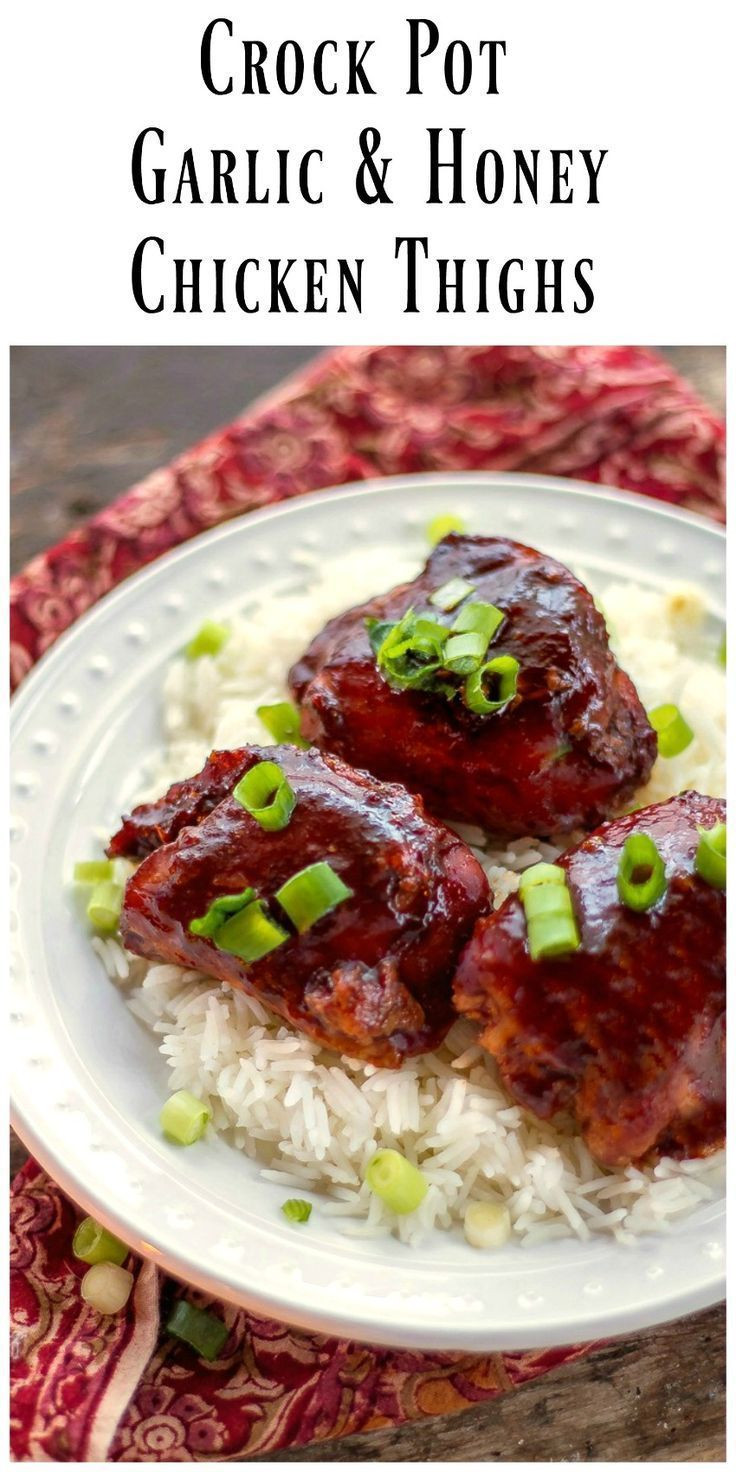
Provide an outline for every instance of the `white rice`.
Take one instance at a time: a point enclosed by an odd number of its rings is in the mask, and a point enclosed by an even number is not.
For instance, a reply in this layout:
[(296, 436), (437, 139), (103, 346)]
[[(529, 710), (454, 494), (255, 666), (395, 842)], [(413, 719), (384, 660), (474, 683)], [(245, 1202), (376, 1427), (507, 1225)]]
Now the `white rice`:
[[(438, 1052), (410, 1060), (398, 1071), (375, 1068), (328, 1052), (272, 1015), (258, 1000), (171, 965), (149, 964), (127, 954), (116, 939), (92, 943), (112, 980), (127, 987), (130, 1008), (159, 1039), (159, 1050), (170, 1066), (170, 1089), (185, 1088), (211, 1104), (214, 1127), (260, 1165), (263, 1176), (290, 1191), (315, 1192), (323, 1215), (338, 1218), (344, 1232), (367, 1237), (393, 1232), (407, 1243), (418, 1243), (433, 1228), (451, 1228), (471, 1200), (499, 1201), (508, 1205), (515, 1240), (524, 1248), (552, 1238), (606, 1233), (625, 1243), (642, 1233), (662, 1230), (723, 1189), (723, 1153), (702, 1161), (662, 1161), (652, 1169), (605, 1170), (595, 1163), (572, 1123), (545, 1124), (516, 1105), (504, 1089), (492, 1060), (477, 1046), (473, 1025), (459, 1020)], [(404, 559), (360, 551), (323, 570), (309, 568), (309, 589), (260, 604), (232, 620), (230, 638), (217, 657), (175, 662), (166, 675), (163, 694), (165, 750), (139, 797), (157, 796), (169, 782), (198, 770), (212, 749), (269, 740), (254, 710), (258, 704), (285, 698), (287, 668), (326, 619), (366, 596), (415, 574), (415, 567)], [(677, 702), (696, 734), (691, 746), (673, 761), (658, 760), (649, 782), (636, 798), (641, 804), (666, 798), (689, 786), (716, 796), (725, 791), (725, 680), (705, 637), (705, 608), (697, 590), (679, 585), (662, 594), (618, 582), (595, 592), (612, 629), (612, 643), (647, 707), (666, 701)], [(412, 1216), (397, 1218), (362, 1184), (365, 1165), (377, 1148), (392, 1146), (421, 1167), (431, 1186), (422, 1206)], [(486, 868), (497, 905), (517, 887), (520, 870), (564, 847), (526, 837), (492, 848), (480, 828), (458, 827)]]

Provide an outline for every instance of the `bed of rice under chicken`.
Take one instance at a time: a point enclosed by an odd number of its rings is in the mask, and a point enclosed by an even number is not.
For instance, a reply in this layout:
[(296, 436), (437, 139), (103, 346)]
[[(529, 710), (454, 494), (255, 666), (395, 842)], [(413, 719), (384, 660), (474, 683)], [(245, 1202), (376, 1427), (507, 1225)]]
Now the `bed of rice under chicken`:
[[(408, 1061), (398, 1071), (378, 1068), (330, 1053), (270, 1013), (261, 1002), (176, 966), (149, 963), (126, 953), (117, 939), (92, 941), (112, 979), (126, 989), (130, 1009), (154, 1035), (170, 1069), (170, 1089), (186, 1089), (210, 1104), (213, 1127), (258, 1163), (265, 1178), (283, 1184), (286, 1194), (310, 1194), (318, 1213), (340, 1219), (344, 1232), (363, 1237), (393, 1232), (408, 1243), (420, 1242), (432, 1228), (451, 1228), (473, 1200), (504, 1203), (510, 1213), (512, 1240), (527, 1248), (549, 1238), (607, 1233), (625, 1243), (644, 1232), (661, 1230), (723, 1189), (723, 1153), (698, 1161), (661, 1161), (653, 1168), (604, 1169), (595, 1162), (571, 1121), (542, 1122), (513, 1102), (469, 1022), (457, 1021), (440, 1050)], [(258, 705), (286, 698), (287, 668), (328, 618), (377, 591), (414, 576), (417, 567), (399, 555), (391, 568), (385, 554), (361, 552), (322, 568), (305, 553), (306, 590), (265, 601), (230, 621), (231, 635), (217, 657), (174, 661), (164, 680), (162, 710), (164, 750), (138, 798), (158, 797), (168, 784), (199, 769), (211, 750), (270, 740), (255, 712)], [(680, 584), (660, 593), (627, 582), (596, 586), (583, 574), (606, 617), (615, 654), (633, 679), (646, 709), (670, 700), (679, 706), (696, 735), (689, 748), (672, 760), (659, 758), (637, 804), (660, 801), (688, 787), (717, 797), (725, 793), (725, 675), (702, 632), (706, 610), (696, 589)], [(487, 871), (496, 907), (517, 887), (521, 870), (570, 846), (575, 834), (557, 844), (524, 837), (498, 846), (479, 829), (457, 826)], [(422, 1169), (430, 1188), (420, 1208), (410, 1216), (396, 1217), (362, 1181), (367, 1161), (380, 1147), (394, 1147)]]

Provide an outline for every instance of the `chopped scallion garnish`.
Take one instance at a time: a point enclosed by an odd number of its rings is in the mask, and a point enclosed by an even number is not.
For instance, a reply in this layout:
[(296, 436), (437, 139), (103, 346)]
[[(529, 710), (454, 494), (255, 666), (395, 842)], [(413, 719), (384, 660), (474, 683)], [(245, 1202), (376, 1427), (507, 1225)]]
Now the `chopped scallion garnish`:
[(90, 1217), (86, 1217), (78, 1226), (73, 1237), (72, 1250), (74, 1257), (90, 1265), (105, 1262), (121, 1265), (129, 1254), (129, 1248), (103, 1226)]
[(289, 939), (289, 934), (266, 911), (262, 900), (255, 900), (224, 923), (216, 932), (214, 942), (219, 949), (236, 956), (247, 964), (254, 963), (273, 951)]
[(212, 938), (221, 928), (227, 919), (250, 905), (256, 899), (256, 891), (248, 885), (240, 894), (218, 896), (211, 904), (203, 916), (192, 920), (188, 927), (190, 932), (201, 937)]
[(428, 524), (426, 530), (427, 539), (431, 546), (435, 545), (451, 533), (462, 533), (466, 530), (464, 521), (458, 515), (448, 514), (444, 514), (434, 517)]
[(94, 885), (86, 909), (87, 917), (95, 930), (100, 934), (112, 934), (118, 929), (123, 897), (123, 886), (112, 880), (104, 880)]
[(526, 870), (521, 876), (519, 892), (527, 924), (527, 938), (530, 956), (533, 961), (558, 958), (570, 954), (580, 947), (580, 939), (565, 871), (557, 865), (540, 862)]
[(298, 932), (304, 932), (343, 901), (352, 896), (353, 892), (327, 862), (320, 861), (306, 867), (294, 875), (281, 886), (274, 896)]
[[(374, 619), (365, 620), (369, 638), (374, 645), (377, 665), (391, 685), (400, 689), (417, 689), (430, 688), (434, 685), (436, 674), (443, 669), (443, 653), (449, 631), (445, 626), (431, 619), (418, 615), (410, 608), (400, 620), (392, 624), (380, 624)], [(383, 636), (375, 648), (375, 642), (380, 631)]]
[(209, 1362), (215, 1361), (224, 1346), (229, 1334), (229, 1330), (222, 1320), (209, 1313), (194, 1306), (182, 1299), (177, 1302), (166, 1324), (166, 1332), (188, 1344), (198, 1354)]
[(545, 884), (562, 885), (567, 884), (564, 870), (559, 865), (543, 862), (537, 862), (523, 871), (519, 881), (519, 893), (523, 896), (525, 892), (532, 888)]
[(699, 840), (695, 857), (695, 867), (698, 874), (711, 886), (720, 889), (726, 889), (727, 856), (726, 849), (727, 830), (725, 823), (719, 822), (709, 829), (698, 826)]
[(75, 882), (82, 884), (96, 884), (108, 880), (112, 880), (114, 876), (113, 861), (106, 859), (100, 860), (80, 861), (74, 864), (73, 878)]
[(692, 742), (694, 734), (691, 728), (675, 704), (663, 704), (649, 711), (648, 716), (650, 723), (657, 734), (659, 754), (666, 758), (675, 757), (685, 750)]
[(485, 715), (501, 711), (516, 697), (520, 662), (510, 655), (498, 655), (466, 678), (464, 689), (464, 700), (469, 709), (477, 714)]
[(287, 1220), (293, 1223), (302, 1223), (308, 1221), (312, 1211), (312, 1204), (305, 1200), (297, 1198), (291, 1198), (284, 1202), (281, 1209)]
[(243, 777), (233, 791), (233, 798), (267, 831), (280, 831), (288, 825), (296, 803), (296, 796), (278, 763), (264, 761), (256, 764)]
[(474, 592), (474, 585), (461, 578), (453, 578), (434, 591), (429, 598), (429, 603), (443, 611), (448, 612), (453, 609), (467, 597)]
[(211, 1117), (211, 1112), (209, 1107), (186, 1090), (179, 1090), (168, 1098), (161, 1110), (159, 1118), (160, 1126), (167, 1137), (177, 1144), (189, 1145), (201, 1138)]
[(725, 669), (727, 665), (727, 634), (724, 632), (718, 646), (717, 653), (717, 659), (719, 664)]
[(373, 1156), (365, 1169), (365, 1180), (371, 1191), (376, 1195), (395, 1213), (404, 1215), (416, 1210), (427, 1194), (428, 1182), (419, 1169), (394, 1149), (381, 1149)]
[(485, 655), (488, 642), (484, 634), (476, 631), (452, 635), (447, 641), (443, 657), (443, 668), (454, 674), (467, 675), (478, 669)]
[(84, 1275), (80, 1285), (80, 1292), (84, 1301), (97, 1312), (108, 1315), (119, 1313), (126, 1305), (133, 1287), (134, 1278), (131, 1272), (112, 1262), (107, 1261), (93, 1264)]
[(483, 635), (487, 645), (491, 642), (504, 620), (505, 614), (493, 604), (480, 601), (474, 601), (466, 604), (460, 611), (456, 617), (452, 627), (453, 633), (477, 632)]
[(207, 619), (185, 647), (184, 652), (186, 658), (193, 661), (205, 655), (215, 656), (224, 645), (229, 637), (229, 630), (223, 625)]
[(286, 701), (261, 705), (256, 708), (256, 714), (277, 743), (291, 744), (303, 749), (309, 748), (309, 742), (301, 736), (299, 711), (293, 703)]
[(653, 839), (647, 833), (638, 832), (628, 835), (622, 849), (617, 874), (617, 886), (620, 899), (628, 908), (643, 913), (653, 907), (664, 894), (667, 888), (665, 865)]

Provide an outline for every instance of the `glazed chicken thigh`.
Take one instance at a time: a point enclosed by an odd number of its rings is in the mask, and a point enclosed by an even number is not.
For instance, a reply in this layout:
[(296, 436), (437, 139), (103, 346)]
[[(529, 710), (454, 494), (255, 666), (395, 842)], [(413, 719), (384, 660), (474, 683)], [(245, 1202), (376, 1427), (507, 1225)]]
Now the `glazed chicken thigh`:
[[(198, 970), (262, 999), (272, 1010), (329, 1048), (378, 1065), (398, 1067), (405, 1057), (437, 1047), (452, 1023), (451, 981), (458, 955), (477, 917), (488, 907), (488, 886), (484, 872), (462, 840), (424, 813), (423, 804), (398, 786), (387, 785), (332, 758), (290, 746), (252, 747), (214, 753), (198, 776), (171, 788), (161, 801), (137, 808), (110, 843), (110, 854), (147, 855), (127, 883), (121, 921), (123, 944), (141, 956)], [(286, 824), (277, 831), (263, 827), (236, 795), (236, 783), (260, 763), (276, 763), (296, 802)], [(315, 864), (339, 897), (310, 924), (287, 901), (284, 886)], [(258, 935), (274, 938), (273, 948), (254, 959), (245, 959), (243, 944), (227, 939), (248, 905)], [(302, 883), (301, 906), (315, 894)]]
[[(301, 709), (302, 733), (320, 748), (422, 795), (431, 811), (446, 819), (470, 822), (501, 834), (546, 834), (599, 823), (646, 781), (656, 755), (656, 739), (632, 683), (610, 652), (605, 623), (586, 588), (558, 561), (507, 539), (450, 535), (434, 550), (419, 578), (332, 619), (290, 671), (290, 686)], [(469, 708), (459, 683), (435, 679), (435, 688), (398, 688), (378, 662), (370, 631), (387, 629), (411, 610), (447, 628), (465, 616), (472, 628), (473, 605), (480, 603), (502, 615), (486, 656), (509, 655), (519, 668), (515, 689), (506, 704), (488, 714)], [(442, 589), (458, 580), (467, 588), (463, 600), (448, 611), (436, 605)]]
[[(725, 1128), (725, 893), (698, 873), (695, 860), (701, 830), (725, 822), (725, 802), (689, 792), (605, 824), (560, 859), (578, 925), (580, 948), (555, 959), (531, 960), (525, 907), (517, 894), (508, 898), (495, 913), (479, 921), (461, 959), (453, 988), (458, 1011), (482, 1024), (481, 1042), (497, 1063), (504, 1081), (517, 1102), (545, 1120), (561, 1109), (574, 1113), (593, 1156), (611, 1168), (660, 1155), (706, 1155), (724, 1143)], [(628, 907), (620, 898), (616, 877), (625, 841), (633, 833), (649, 835), (664, 862), (667, 886), (657, 902), (642, 912)]]

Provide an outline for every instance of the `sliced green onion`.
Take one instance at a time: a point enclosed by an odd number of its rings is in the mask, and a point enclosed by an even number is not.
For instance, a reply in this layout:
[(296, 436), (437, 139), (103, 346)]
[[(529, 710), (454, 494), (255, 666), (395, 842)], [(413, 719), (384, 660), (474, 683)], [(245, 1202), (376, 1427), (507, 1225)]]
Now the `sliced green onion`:
[(267, 831), (280, 831), (288, 825), (296, 804), (296, 797), (279, 764), (268, 761), (258, 763), (247, 772), (233, 790), (234, 799)]
[(221, 928), (229, 917), (240, 912), (256, 899), (256, 891), (249, 885), (240, 894), (218, 896), (212, 903), (204, 915), (190, 921), (188, 928), (190, 932), (201, 937), (212, 938)]
[(369, 641), (374, 655), (377, 655), (379, 650), (387, 636), (396, 626), (395, 622), (387, 621), (382, 621), (376, 618), (370, 617), (365, 619), (365, 624), (368, 634)]
[(648, 718), (657, 735), (659, 754), (666, 758), (675, 757), (687, 748), (693, 740), (694, 733), (675, 704), (663, 704), (649, 711)]
[(183, 1145), (190, 1145), (201, 1138), (211, 1117), (211, 1112), (209, 1107), (186, 1090), (180, 1090), (169, 1096), (160, 1112), (159, 1123), (165, 1135), (175, 1143)]
[(648, 911), (668, 889), (664, 863), (653, 839), (645, 833), (637, 832), (628, 835), (621, 852), (617, 875), (617, 886), (620, 899), (629, 908), (638, 912)]
[(217, 930), (214, 941), (219, 949), (236, 956), (247, 964), (254, 963), (277, 948), (289, 939), (289, 935), (265, 910), (263, 901), (255, 900), (228, 920)]
[(528, 890), (537, 886), (550, 884), (555, 885), (566, 885), (565, 871), (559, 865), (543, 862), (537, 862), (523, 871), (520, 877), (518, 893), (523, 897)]
[(459, 516), (451, 514), (443, 514), (435, 517), (429, 522), (426, 528), (427, 539), (432, 547), (453, 532), (461, 533), (465, 531), (465, 523)]
[(288, 1221), (295, 1223), (302, 1223), (308, 1221), (312, 1211), (312, 1204), (306, 1200), (295, 1198), (291, 1198), (284, 1202), (281, 1209)]
[(229, 1334), (229, 1330), (222, 1320), (209, 1313), (194, 1306), (182, 1299), (177, 1302), (165, 1327), (167, 1333), (185, 1342), (203, 1358), (210, 1362), (217, 1358), (224, 1346)]
[(428, 1182), (419, 1170), (395, 1149), (381, 1149), (373, 1156), (365, 1169), (365, 1180), (371, 1191), (376, 1195), (395, 1213), (402, 1215), (415, 1211), (424, 1199), (428, 1190)]
[(726, 823), (718, 822), (710, 830), (698, 826), (699, 840), (695, 857), (695, 868), (699, 875), (711, 886), (720, 889), (726, 889), (726, 868), (727, 864), (726, 847)]
[(81, 884), (96, 884), (108, 880), (112, 880), (114, 876), (113, 864), (111, 860), (104, 859), (100, 860), (82, 861), (75, 863), (73, 873), (74, 881)]
[(727, 665), (727, 634), (724, 632), (718, 646), (717, 653), (717, 662), (725, 669)]
[(452, 627), (453, 632), (459, 633), (472, 631), (480, 633), (485, 637), (487, 647), (505, 619), (505, 614), (493, 604), (480, 601), (475, 601), (467, 604), (462, 608), (456, 617)]
[(224, 645), (229, 637), (229, 630), (223, 625), (210, 620), (206, 620), (195, 635), (185, 647), (184, 652), (186, 658), (193, 661), (205, 655), (215, 656)]
[(274, 898), (281, 906), (299, 933), (306, 931), (320, 919), (353, 894), (327, 862), (319, 861), (301, 870), (284, 883), (276, 893)]
[(447, 612), (452, 610), (467, 597), (474, 592), (474, 585), (461, 578), (453, 578), (434, 591), (429, 598), (429, 603), (443, 611)]
[(94, 885), (86, 909), (87, 917), (95, 930), (101, 934), (113, 934), (118, 928), (123, 897), (123, 886), (112, 880), (105, 880)]
[(436, 673), (443, 668), (443, 653), (449, 631), (444, 625), (417, 614), (410, 608), (399, 621), (393, 624), (376, 626), (376, 620), (366, 620), (370, 638), (375, 638), (380, 628), (387, 628), (375, 652), (378, 666), (392, 685), (401, 689), (416, 689), (429, 688), (434, 684)]
[(540, 863), (523, 872), (519, 891), (527, 924), (527, 940), (531, 960), (552, 959), (566, 955), (580, 948), (580, 939), (570, 893), (567, 885), (565, 872), (557, 865)]
[(484, 1249), (501, 1247), (509, 1240), (512, 1228), (510, 1213), (508, 1207), (502, 1204), (482, 1201), (476, 1201), (469, 1204), (465, 1211), (463, 1222), (465, 1237), (471, 1246)]
[(271, 704), (260, 705), (256, 709), (257, 715), (276, 742), (290, 744), (306, 750), (310, 743), (300, 735), (300, 713), (292, 702), (284, 701)]
[(78, 1226), (73, 1237), (72, 1250), (74, 1257), (90, 1265), (105, 1262), (121, 1265), (129, 1254), (129, 1248), (103, 1226), (90, 1217), (86, 1217)]
[(484, 634), (477, 632), (469, 632), (451, 636), (446, 644), (443, 656), (443, 667), (453, 674), (468, 675), (477, 670), (485, 655), (488, 642)]
[(485, 664), (467, 678), (464, 688), (465, 703), (472, 712), (483, 715), (495, 713), (504, 709), (516, 696), (520, 664), (513, 656), (499, 655)]
[(83, 1299), (97, 1312), (105, 1314), (114, 1314), (120, 1312), (125, 1306), (130, 1296), (134, 1280), (132, 1273), (111, 1262), (100, 1262), (90, 1267), (81, 1282), (80, 1289)]

